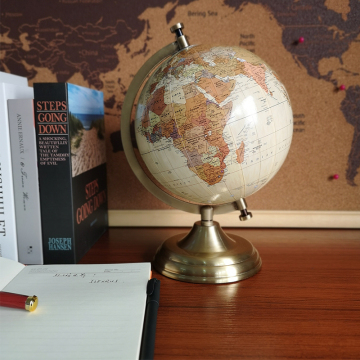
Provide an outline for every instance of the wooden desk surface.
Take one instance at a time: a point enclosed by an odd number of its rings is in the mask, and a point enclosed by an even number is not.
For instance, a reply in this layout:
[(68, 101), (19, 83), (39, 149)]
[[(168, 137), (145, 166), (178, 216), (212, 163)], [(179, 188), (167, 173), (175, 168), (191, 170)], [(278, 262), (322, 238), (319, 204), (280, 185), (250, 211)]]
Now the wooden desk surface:
[[(258, 229), (224, 229), (228, 233), (237, 234), (251, 241), (258, 250), (263, 261), (263, 266), (260, 272), (252, 278), (240, 282), (224, 285), (204, 285), (184, 283), (168, 279), (154, 272), (161, 281), (161, 296), (158, 317), (155, 359), (338, 359), (360, 359), (360, 230)], [(106, 263), (151, 261), (158, 246), (169, 237), (184, 232), (189, 229), (139, 228), (111, 228), (82, 259), (81, 263)]]

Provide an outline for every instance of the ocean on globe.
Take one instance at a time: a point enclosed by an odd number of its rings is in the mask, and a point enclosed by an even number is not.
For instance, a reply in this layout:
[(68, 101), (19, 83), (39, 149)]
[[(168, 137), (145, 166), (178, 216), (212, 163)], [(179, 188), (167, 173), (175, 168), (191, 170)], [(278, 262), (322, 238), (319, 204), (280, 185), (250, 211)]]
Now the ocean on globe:
[(182, 50), (162, 63), (152, 74), (142, 90), (138, 102), (135, 119), (136, 142), (142, 159), (154, 179), (171, 194), (187, 202), (205, 205), (219, 205), (235, 201), (253, 194), (261, 188), (278, 172), (288, 153), (293, 133), (293, 116), (288, 94), (276, 73), (260, 58), (247, 50), (233, 46), (229, 47), (205, 45), (195, 45)]

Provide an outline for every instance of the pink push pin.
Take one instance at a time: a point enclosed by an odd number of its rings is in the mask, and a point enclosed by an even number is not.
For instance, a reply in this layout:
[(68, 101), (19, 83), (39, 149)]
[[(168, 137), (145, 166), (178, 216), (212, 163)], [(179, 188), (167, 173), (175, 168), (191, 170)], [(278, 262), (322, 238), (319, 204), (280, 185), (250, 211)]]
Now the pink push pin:
[(342, 84), (342, 85), (339, 86), (339, 90), (344, 91), (346, 88), (346, 86)]
[(339, 180), (339, 175), (338, 174), (334, 174), (333, 177), (333, 179), (337, 180), (338, 178)]
[(298, 43), (303, 43), (304, 41), (304, 37), (300, 37), (298, 40)]

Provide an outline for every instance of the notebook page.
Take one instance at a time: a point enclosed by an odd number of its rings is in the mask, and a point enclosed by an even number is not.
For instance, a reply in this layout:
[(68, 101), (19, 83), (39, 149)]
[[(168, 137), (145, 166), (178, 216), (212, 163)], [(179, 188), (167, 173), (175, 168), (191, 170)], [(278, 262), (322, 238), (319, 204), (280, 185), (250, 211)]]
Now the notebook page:
[(21, 270), (26, 266), (13, 260), (8, 259), (1, 257), (0, 258), (0, 292)]
[(27, 266), (3, 289), (5, 291), (38, 296), (39, 302), (37, 309), (32, 313), (16, 309), (0, 308), (0, 342), (1, 356), (8, 360), (23, 359), (45, 360), (60, 359), (73, 359), (82, 360), (101, 359), (105, 360), (116, 359), (138, 359), (140, 347), (146, 300), (146, 288), (150, 273), (150, 263), (136, 263), (132, 264), (70, 265), (53, 265)]

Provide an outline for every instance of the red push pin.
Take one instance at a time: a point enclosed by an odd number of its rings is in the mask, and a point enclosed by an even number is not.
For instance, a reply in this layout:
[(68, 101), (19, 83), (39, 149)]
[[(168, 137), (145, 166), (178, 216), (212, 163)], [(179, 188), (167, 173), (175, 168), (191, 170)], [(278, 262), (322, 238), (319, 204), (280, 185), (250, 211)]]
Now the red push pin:
[(334, 174), (333, 177), (333, 179), (337, 180), (338, 178), (339, 180), (339, 175), (338, 174)]
[(339, 86), (339, 90), (344, 91), (346, 88), (346, 86), (342, 84), (342, 85)]
[(300, 37), (298, 40), (298, 43), (303, 43), (304, 41), (304, 37)]

